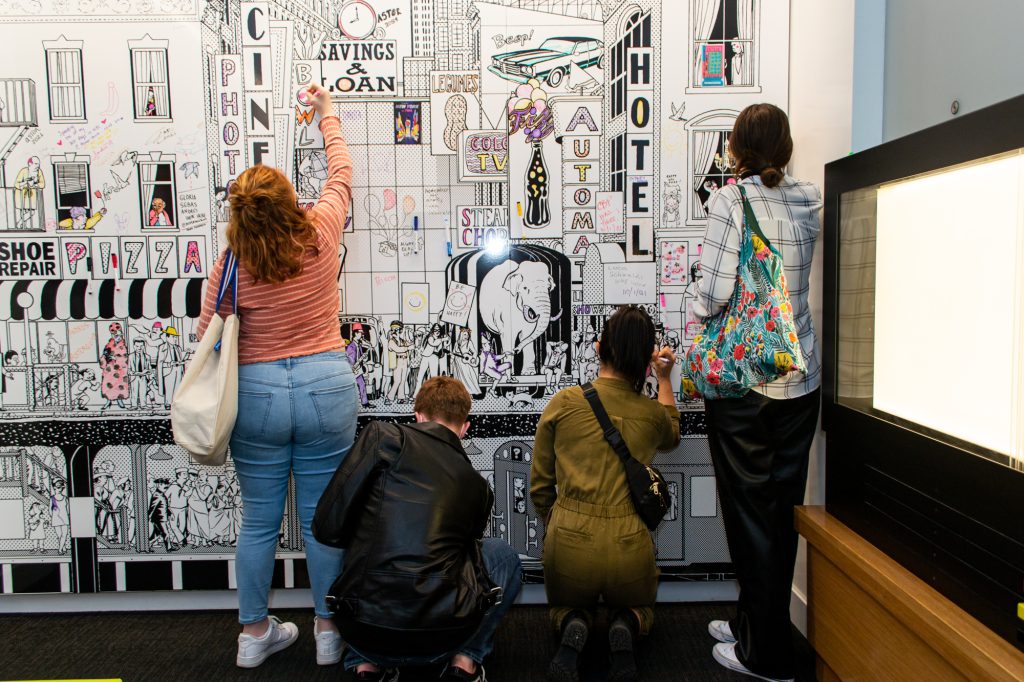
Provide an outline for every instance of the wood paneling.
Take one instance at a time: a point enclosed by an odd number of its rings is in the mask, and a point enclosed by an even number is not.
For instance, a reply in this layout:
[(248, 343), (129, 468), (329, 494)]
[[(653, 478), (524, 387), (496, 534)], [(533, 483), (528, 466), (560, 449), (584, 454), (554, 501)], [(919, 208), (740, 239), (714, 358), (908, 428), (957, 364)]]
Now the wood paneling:
[(818, 672), (824, 680), (1024, 680), (1024, 655), (900, 565), (818, 507), (800, 507), (796, 513), (796, 529), (808, 540), (808, 637), (821, 660)]

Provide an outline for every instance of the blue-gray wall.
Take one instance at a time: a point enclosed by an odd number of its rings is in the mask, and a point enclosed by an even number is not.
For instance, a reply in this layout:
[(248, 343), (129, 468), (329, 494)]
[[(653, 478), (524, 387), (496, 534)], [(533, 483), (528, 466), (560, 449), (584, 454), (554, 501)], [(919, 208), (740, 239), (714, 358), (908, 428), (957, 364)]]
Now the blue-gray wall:
[(1024, 93), (1024, 0), (857, 0), (854, 111), (852, 147), (855, 151), (908, 134), (950, 119), (952, 100), (958, 100), (963, 114)]

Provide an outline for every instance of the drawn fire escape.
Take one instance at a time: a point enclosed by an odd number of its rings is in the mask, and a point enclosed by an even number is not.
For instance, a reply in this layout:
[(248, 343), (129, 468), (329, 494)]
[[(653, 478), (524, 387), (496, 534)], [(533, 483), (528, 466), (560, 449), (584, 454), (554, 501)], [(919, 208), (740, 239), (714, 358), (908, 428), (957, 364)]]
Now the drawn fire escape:
[(35, 164), (27, 163), (18, 173), (12, 184), (7, 177), (7, 162), (14, 150), (30, 129), (38, 126), (35, 81), (25, 78), (0, 78), (0, 128), (14, 129), (9, 138), (0, 149), (0, 231), (44, 231), (43, 193), (41, 185), (42, 172), (37, 160)]

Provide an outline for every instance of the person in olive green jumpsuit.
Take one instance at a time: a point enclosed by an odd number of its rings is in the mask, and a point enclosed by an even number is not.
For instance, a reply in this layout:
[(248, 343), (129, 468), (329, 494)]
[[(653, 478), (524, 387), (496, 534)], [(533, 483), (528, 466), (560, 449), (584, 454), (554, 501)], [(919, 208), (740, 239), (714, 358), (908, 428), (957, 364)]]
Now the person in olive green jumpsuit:
[[(536, 512), (547, 523), (543, 558), (546, 591), (554, 627), (562, 632), (562, 643), (548, 673), (553, 680), (578, 680), (576, 655), (582, 649), (599, 599), (616, 611), (609, 634), (613, 657), (609, 680), (637, 679), (632, 650), (633, 637), (647, 633), (651, 627), (659, 573), (651, 534), (633, 508), (622, 463), (608, 442), (579, 385), (559, 391), (549, 403), (538, 424), (531, 473), (531, 496)], [(646, 312), (636, 306), (620, 309), (607, 321), (597, 346), (601, 364), (594, 386), (614, 425), (618, 428), (633, 457), (648, 465), (658, 450), (672, 450), (679, 443), (679, 414), (669, 377), (675, 358), (670, 349), (655, 350), (654, 326)], [(658, 379), (659, 394), (657, 403), (640, 394), (651, 365)]]

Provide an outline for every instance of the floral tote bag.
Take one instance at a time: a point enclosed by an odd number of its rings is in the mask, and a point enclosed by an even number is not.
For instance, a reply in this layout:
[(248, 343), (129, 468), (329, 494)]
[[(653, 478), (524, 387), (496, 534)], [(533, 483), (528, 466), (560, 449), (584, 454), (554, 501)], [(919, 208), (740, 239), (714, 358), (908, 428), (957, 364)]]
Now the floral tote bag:
[(792, 371), (807, 372), (798, 338), (780, 253), (766, 238), (759, 225), (743, 187), (739, 185), (743, 200), (744, 217), (737, 280), (731, 299), (724, 310), (706, 321), (687, 352), (683, 369), (682, 390), (685, 396), (709, 399), (741, 397), (752, 387), (770, 382)]

